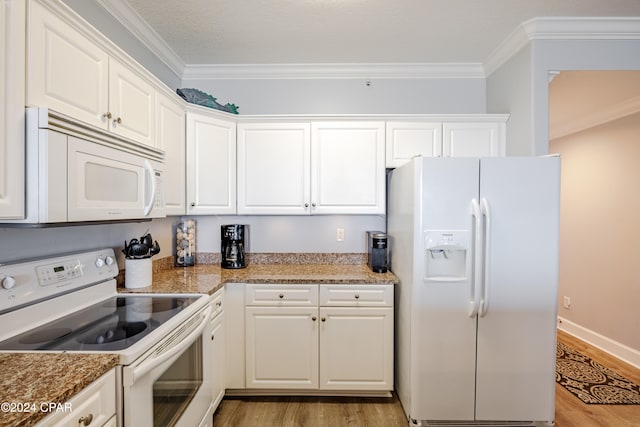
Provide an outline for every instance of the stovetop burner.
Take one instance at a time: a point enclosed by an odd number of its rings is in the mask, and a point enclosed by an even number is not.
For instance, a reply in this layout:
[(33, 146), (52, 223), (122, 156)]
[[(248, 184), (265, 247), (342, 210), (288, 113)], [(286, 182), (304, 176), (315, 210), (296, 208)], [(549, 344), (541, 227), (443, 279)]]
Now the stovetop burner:
[(129, 295), (125, 296), (115, 296), (8, 339), (0, 343), (0, 350), (32, 351), (37, 350), (80, 351), (115, 351), (125, 349), (137, 342), (199, 298), (194, 296), (146, 295)]

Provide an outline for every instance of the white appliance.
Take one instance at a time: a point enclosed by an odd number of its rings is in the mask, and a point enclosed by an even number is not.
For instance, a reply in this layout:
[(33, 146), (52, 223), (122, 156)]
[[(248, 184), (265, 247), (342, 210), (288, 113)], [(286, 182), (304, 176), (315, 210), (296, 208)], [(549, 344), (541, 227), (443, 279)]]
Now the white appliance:
[(393, 171), (390, 177), (388, 222), (391, 268), (401, 281), (396, 288), (396, 353), (396, 387), (399, 398), (412, 425), (549, 425), (554, 421), (557, 284), (558, 266), (560, 157), (530, 158), (417, 158)]
[(92, 128), (56, 112), (43, 108), (26, 108), (26, 218), (21, 220), (4, 221), (13, 224), (49, 224), (92, 221), (141, 220), (165, 216), (163, 178), (164, 152), (145, 145), (116, 138), (104, 131)]
[(22, 352), (111, 353), (119, 356), (119, 364), (116, 369), (118, 427), (141, 427), (162, 426), (191, 427), (210, 424), (213, 410), (212, 401), (213, 397), (211, 363), (211, 309), (208, 295), (192, 294), (117, 294), (115, 281), (118, 271), (113, 250), (105, 249), (4, 265), (0, 264), (0, 322), (12, 326), (0, 330), (0, 352)]

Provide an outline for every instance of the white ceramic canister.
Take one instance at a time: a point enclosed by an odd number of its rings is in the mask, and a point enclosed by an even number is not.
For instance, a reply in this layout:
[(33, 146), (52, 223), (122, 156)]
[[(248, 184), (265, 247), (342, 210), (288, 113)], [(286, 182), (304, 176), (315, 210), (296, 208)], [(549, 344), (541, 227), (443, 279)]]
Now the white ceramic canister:
[(152, 259), (150, 258), (136, 259), (125, 259), (125, 288), (138, 288), (151, 286), (152, 282)]

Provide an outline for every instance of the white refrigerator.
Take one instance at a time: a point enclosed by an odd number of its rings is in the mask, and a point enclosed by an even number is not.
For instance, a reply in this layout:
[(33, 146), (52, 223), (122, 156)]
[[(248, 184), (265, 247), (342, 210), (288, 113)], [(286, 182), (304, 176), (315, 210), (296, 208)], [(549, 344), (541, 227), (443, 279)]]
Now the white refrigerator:
[(391, 172), (389, 180), (388, 223), (390, 268), (401, 281), (396, 289), (396, 390), (410, 423), (416, 425), (472, 425), (549, 425), (554, 419), (556, 332), (560, 181), (560, 157), (519, 158), (417, 158)]

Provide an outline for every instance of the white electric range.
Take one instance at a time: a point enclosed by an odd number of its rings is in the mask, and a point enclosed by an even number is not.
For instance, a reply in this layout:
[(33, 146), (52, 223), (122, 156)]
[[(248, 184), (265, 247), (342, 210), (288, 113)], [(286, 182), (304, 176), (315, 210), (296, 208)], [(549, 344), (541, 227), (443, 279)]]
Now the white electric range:
[(170, 426), (197, 426), (209, 417), (212, 398), (210, 363), (211, 356), (208, 335), (210, 311), (208, 295), (194, 294), (135, 294), (117, 293), (115, 277), (119, 274), (116, 259), (112, 248), (0, 265), (0, 320), (5, 325), (12, 325), (0, 331), (0, 352), (43, 352), (110, 353), (119, 355), (119, 365), (116, 369), (119, 426)]

